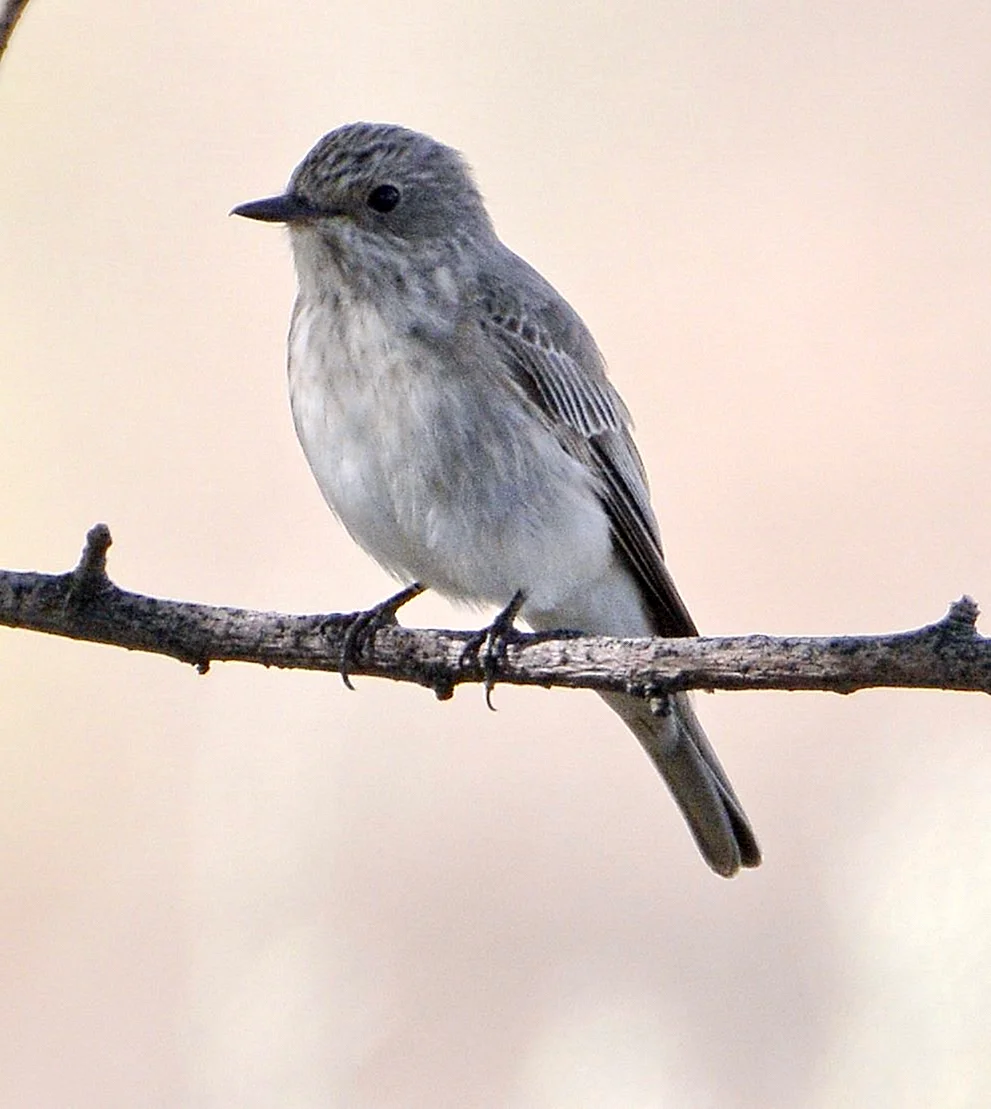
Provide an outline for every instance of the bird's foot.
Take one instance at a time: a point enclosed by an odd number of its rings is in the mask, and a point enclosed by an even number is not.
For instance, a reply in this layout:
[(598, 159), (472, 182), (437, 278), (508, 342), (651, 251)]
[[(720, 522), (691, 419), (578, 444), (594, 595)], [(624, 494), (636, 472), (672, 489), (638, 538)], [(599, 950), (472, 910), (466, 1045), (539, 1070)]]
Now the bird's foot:
[(397, 623), (396, 614), (400, 608), (425, 591), (426, 587), (415, 582), (368, 610), (351, 614), (341, 647), (339, 672), (344, 683), (350, 690), (354, 688), (350, 678), (350, 668), (373, 643), (376, 632), (381, 628)]
[(483, 672), (486, 703), (489, 709), (495, 711), (491, 699), (491, 695), (500, 666), (504, 662), (508, 643), (515, 634), (514, 621), (524, 602), (525, 596), (522, 590), (518, 590), (510, 602), (493, 620), (488, 626), (473, 634), (466, 643), (461, 655), (461, 665), (465, 666), (474, 663), (481, 666)]

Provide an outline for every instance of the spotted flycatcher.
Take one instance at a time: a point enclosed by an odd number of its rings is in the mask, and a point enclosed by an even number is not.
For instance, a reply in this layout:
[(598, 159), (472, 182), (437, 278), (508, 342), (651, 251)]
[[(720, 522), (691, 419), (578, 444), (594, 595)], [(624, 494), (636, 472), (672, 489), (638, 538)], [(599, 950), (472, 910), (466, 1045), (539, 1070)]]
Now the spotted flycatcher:
[[(327, 503), (361, 547), (395, 577), (433, 589), (457, 601), (508, 606), (518, 597), (520, 615), (536, 630), (566, 629), (614, 637), (698, 635), (665, 565), (643, 465), (632, 439), (628, 411), (606, 376), (604, 360), (581, 318), (539, 274), (499, 241), (467, 166), (458, 153), (426, 136), (397, 126), (356, 123), (324, 135), (296, 169), (284, 194), (235, 207), (238, 215), (288, 225), (299, 285), (289, 335), (288, 373), (292, 412), (300, 442)], [(652, 701), (613, 692), (602, 697), (628, 725), (665, 779), (707, 863), (724, 877), (760, 863), (759, 847), (736, 795), (684, 693)]]

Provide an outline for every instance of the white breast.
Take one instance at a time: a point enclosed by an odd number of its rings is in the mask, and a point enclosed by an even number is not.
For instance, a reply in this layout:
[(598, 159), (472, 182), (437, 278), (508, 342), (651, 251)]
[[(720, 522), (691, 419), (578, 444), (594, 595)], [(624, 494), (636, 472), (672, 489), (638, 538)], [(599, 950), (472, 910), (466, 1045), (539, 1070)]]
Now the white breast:
[[(289, 378), (292, 409), (299, 439), (325, 499), (356, 541), (386, 569), (403, 580), (416, 580), (455, 599), (504, 605), (520, 588), (529, 596), (528, 609), (545, 625), (581, 627), (587, 595), (610, 581), (612, 615), (623, 627), (642, 620), (638, 592), (616, 562), (605, 514), (587, 473), (507, 390), (495, 388), (446, 355), (407, 336), (366, 301), (348, 301), (344, 293), (332, 303), (326, 300), (298, 306), (290, 336)], [(555, 623), (557, 613), (568, 616), (567, 623)]]
[(408, 570), (409, 553), (395, 513), (405, 461), (412, 447), (409, 388), (412, 380), (395, 348), (392, 332), (367, 304), (341, 305), (333, 313), (320, 304), (298, 309), (290, 338), (289, 373), (291, 403), (297, 434), (324, 497), (355, 539), (392, 573), (402, 574)]

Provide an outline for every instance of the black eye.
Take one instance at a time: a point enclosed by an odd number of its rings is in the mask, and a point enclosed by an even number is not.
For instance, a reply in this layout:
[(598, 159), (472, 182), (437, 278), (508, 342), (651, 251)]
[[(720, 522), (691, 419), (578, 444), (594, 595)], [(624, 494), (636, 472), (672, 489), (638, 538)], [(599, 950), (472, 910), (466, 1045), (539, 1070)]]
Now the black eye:
[(389, 184), (383, 184), (374, 188), (369, 194), (366, 201), (369, 207), (380, 213), (387, 213), (395, 209), (401, 198), (400, 190), (396, 186)]

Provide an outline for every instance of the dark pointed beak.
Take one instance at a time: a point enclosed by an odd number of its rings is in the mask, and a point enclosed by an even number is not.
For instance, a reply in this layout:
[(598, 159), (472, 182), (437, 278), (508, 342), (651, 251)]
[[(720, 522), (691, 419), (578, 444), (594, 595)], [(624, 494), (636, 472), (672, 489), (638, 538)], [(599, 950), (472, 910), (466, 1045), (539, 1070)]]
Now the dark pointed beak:
[(239, 205), (232, 209), (230, 214), (238, 215), (251, 219), (270, 222), (296, 223), (314, 219), (327, 214), (300, 197), (288, 193), (282, 195), (256, 200)]

